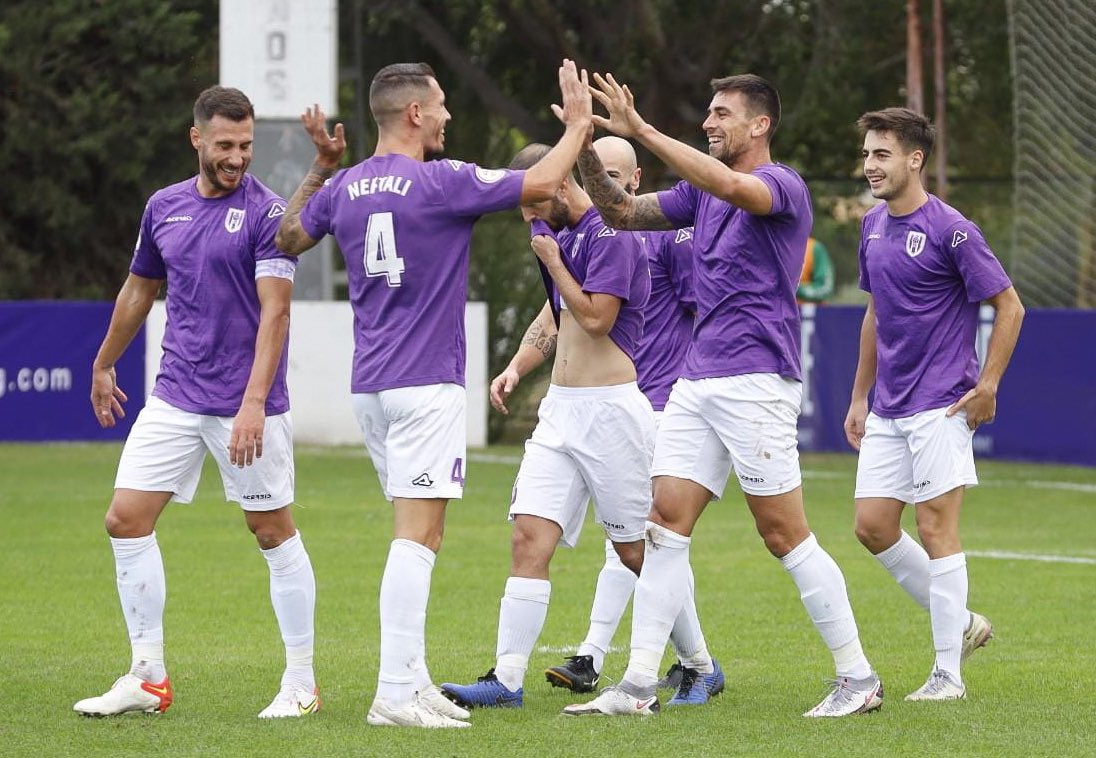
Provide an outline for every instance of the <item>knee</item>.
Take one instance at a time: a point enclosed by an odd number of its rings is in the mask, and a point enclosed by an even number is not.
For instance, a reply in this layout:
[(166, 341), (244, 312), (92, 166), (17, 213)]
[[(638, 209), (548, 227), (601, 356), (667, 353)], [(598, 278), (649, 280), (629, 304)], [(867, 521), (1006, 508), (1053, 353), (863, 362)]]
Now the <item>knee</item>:
[(767, 549), (774, 557), (781, 558), (791, 552), (806, 536), (797, 540), (785, 531), (779, 529), (771, 528), (759, 532)]
[(296, 528), (291, 518), (249, 518), (247, 522), (250, 531), (255, 537), (259, 547), (263, 550), (274, 549), (293, 536), (296, 532)]
[(132, 510), (118, 508), (112, 505), (108, 510), (104, 519), (104, 527), (109, 536), (116, 539), (135, 538), (147, 536), (152, 533), (152, 526), (147, 523), (148, 520)]
[(643, 565), (644, 549), (644, 542), (642, 540), (632, 543), (616, 543), (617, 554), (622, 564), (634, 574), (639, 575)]
[(899, 529), (866, 520), (857, 519), (854, 530), (856, 536), (860, 543), (872, 553), (877, 554), (894, 545), (899, 539)]

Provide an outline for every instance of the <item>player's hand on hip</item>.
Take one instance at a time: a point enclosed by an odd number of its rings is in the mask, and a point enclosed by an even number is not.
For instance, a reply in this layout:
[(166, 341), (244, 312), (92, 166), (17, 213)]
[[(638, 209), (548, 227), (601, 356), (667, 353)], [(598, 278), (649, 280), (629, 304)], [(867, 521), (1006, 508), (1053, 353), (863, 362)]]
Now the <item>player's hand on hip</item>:
[(92, 388), (90, 398), (96, 419), (102, 428), (114, 427), (116, 423), (116, 418), (125, 418), (125, 413), (121, 404), (128, 401), (127, 395), (117, 386), (115, 368), (99, 369), (92, 367)]
[(966, 422), (970, 430), (976, 430), (981, 424), (991, 422), (995, 419), (996, 405), (996, 393), (988, 388), (977, 386), (963, 395), (958, 401), (948, 408), (946, 414), (948, 418), (962, 411), (966, 411)]
[(263, 450), (263, 434), (265, 426), (265, 406), (260, 403), (250, 403), (246, 401), (239, 411), (234, 420), (228, 448), (230, 463), (241, 468), (252, 464), (256, 458), (261, 458)]
[(635, 137), (646, 124), (635, 108), (633, 94), (628, 87), (617, 82), (610, 72), (604, 75), (594, 73), (594, 86), (590, 88), (591, 93), (607, 110), (609, 117), (593, 116), (593, 125), (607, 130), (621, 137)]
[(508, 367), (493, 379), (490, 386), (490, 403), (496, 410), (505, 415), (509, 414), (505, 402), (519, 382), (521, 377), (514, 368)]
[(859, 451), (866, 431), (866, 419), (868, 414), (867, 401), (851, 403), (844, 423), (844, 429), (848, 443), (855, 450)]
[(326, 115), (317, 103), (302, 113), (301, 120), (317, 151), (317, 161), (329, 167), (333, 168), (338, 166), (346, 147), (344, 128), (342, 123), (335, 123), (333, 134), (327, 131), (326, 122)]
[(586, 70), (579, 71), (572, 60), (565, 58), (558, 72), (559, 84), (563, 103), (562, 107), (554, 104), (551, 107), (553, 112), (565, 125), (592, 130), (592, 99)]

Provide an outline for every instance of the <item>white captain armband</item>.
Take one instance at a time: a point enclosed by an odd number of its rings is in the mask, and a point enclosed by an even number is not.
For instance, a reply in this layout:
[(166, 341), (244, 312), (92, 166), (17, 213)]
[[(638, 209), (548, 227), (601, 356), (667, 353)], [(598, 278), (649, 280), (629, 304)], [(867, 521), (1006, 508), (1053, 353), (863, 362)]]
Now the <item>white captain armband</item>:
[(276, 258), (261, 260), (256, 262), (255, 273), (255, 278), (258, 279), (264, 277), (273, 277), (285, 279), (293, 282), (297, 262), (283, 258)]

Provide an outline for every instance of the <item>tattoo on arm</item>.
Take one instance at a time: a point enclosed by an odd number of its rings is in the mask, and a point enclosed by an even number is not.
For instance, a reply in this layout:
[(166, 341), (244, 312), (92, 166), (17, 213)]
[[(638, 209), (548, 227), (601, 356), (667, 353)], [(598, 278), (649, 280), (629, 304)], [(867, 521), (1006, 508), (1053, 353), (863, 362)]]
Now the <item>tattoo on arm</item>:
[(579, 153), (578, 166), (584, 187), (606, 222), (611, 226), (619, 229), (666, 230), (674, 228), (663, 213), (655, 195), (648, 194), (637, 197), (629, 194), (606, 172), (596, 152), (590, 147)]
[(529, 327), (522, 339), (521, 345), (530, 345), (538, 349), (547, 359), (551, 355), (555, 348), (557, 340), (557, 334), (553, 332), (551, 333), (544, 329), (539, 320), (535, 320)]
[(335, 173), (336, 168), (320, 166), (314, 163), (288, 203), (286, 211), (277, 231), (276, 240), (277, 246), (286, 252), (296, 254), (308, 249), (315, 243), (304, 231), (300, 223), (300, 215), (308, 199), (324, 185), (325, 181)]

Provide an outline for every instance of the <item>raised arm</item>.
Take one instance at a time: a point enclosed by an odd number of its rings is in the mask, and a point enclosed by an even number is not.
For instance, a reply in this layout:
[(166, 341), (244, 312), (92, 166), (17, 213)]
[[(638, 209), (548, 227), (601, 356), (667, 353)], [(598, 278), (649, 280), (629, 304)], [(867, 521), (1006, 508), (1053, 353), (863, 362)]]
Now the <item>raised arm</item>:
[(130, 273), (117, 296), (108, 330), (93, 362), (92, 371), (92, 383), (90, 399), (96, 419), (102, 428), (115, 427), (116, 418), (124, 418), (125, 414), (121, 404), (127, 401), (128, 397), (121, 388), (117, 386), (115, 366), (144, 322), (163, 283), (162, 279), (150, 279)]
[(765, 183), (751, 174), (735, 171), (720, 161), (662, 133), (643, 120), (634, 107), (634, 97), (628, 86), (619, 84), (611, 74), (594, 74), (595, 87), (591, 88), (592, 95), (608, 110), (609, 117), (593, 116), (593, 123), (622, 137), (634, 138), (669, 166), (680, 176), (694, 186), (753, 214), (766, 215), (772, 211), (772, 194)]
[(522, 377), (545, 362), (555, 349), (558, 333), (553, 316), (550, 302), (546, 302), (544, 306), (525, 332), (517, 351), (504, 371), (493, 379), (490, 388), (490, 402), (495, 409), (504, 414), (510, 413), (504, 402), (516, 387)]
[(580, 149), (591, 140), (592, 132), (592, 102), (586, 71), (578, 72), (573, 61), (565, 59), (559, 70), (559, 82), (563, 103), (562, 107), (553, 104), (552, 109), (565, 126), (564, 134), (553, 148), (540, 160), (525, 173), (522, 189), (521, 204), (525, 205), (550, 199), (560, 186), (576, 162)]
[(620, 184), (609, 176), (592, 144), (587, 143), (579, 154), (578, 165), (584, 188), (594, 203), (606, 224), (615, 228), (631, 230), (667, 230), (675, 227), (663, 213), (655, 192), (636, 196), (626, 192)]
[(290, 200), (275, 237), (275, 244), (282, 252), (291, 255), (298, 255), (314, 246), (319, 241), (310, 237), (303, 229), (300, 222), (300, 214), (308, 200), (336, 171), (346, 147), (343, 124), (339, 123), (334, 126), (334, 135), (329, 134), (326, 127), (326, 116), (317, 104), (307, 109), (301, 117), (301, 121), (317, 149), (316, 159)]
[(1010, 360), (1017, 341), (1025, 310), (1015, 289), (1011, 286), (987, 300), (997, 310), (988, 345), (986, 359), (976, 386), (948, 409), (947, 416), (953, 415), (961, 410), (966, 410), (968, 427), (973, 430), (983, 423), (993, 421), (996, 411), (996, 396), (999, 383)]

